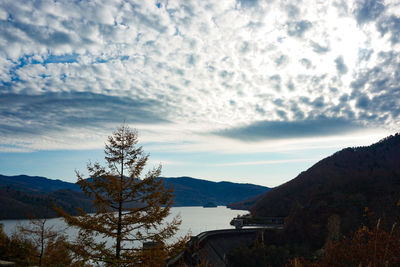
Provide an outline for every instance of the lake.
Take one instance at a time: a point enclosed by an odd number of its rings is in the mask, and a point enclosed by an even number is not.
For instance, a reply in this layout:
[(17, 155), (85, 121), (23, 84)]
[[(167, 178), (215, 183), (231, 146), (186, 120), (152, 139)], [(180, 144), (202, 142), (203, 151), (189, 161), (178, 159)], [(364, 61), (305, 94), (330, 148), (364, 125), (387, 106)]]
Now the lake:
[[(167, 219), (169, 222), (173, 216), (181, 215), (182, 223), (179, 230), (176, 234), (176, 237), (181, 237), (190, 232), (193, 236), (205, 231), (234, 228), (229, 224), (231, 219), (239, 215), (247, 214), (249, 211), (241, 210), (232, 210), (223, 206), (219, 206), (215, 208), (191, 207), (171, 207), (171, 214)], [(17, 225), (28, 225), (30, 220), (4, 220), (0, 222), (3, 226), (3, 229), (6, 234), (10, 235), (14, 232)], [(52, 226), (54, 230), (61, 230), (67, 228), (62, 218), (47, 219), (46, 226), (48, 227)], [(66, 234), (71, 238), (75, 236), (77, 231), (70, 228), (66, 230)]]

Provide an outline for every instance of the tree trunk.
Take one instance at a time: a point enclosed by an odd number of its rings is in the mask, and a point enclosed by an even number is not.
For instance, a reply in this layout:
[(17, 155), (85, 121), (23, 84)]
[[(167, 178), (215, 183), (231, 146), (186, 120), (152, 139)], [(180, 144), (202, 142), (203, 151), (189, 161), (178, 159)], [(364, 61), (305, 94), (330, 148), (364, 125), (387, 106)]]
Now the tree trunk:
[[(116, 249), (116, 258), (118, 262), (120, 258), (121, 244), (121, 237), (122, 219), (122, 204), (123, 203), (119, 202), (118, 213), (118, 222), (117, 226)], [(117, 265), (118, 267), (119, 265), (119, 261)]]
[(120, 261), (119, 263), (120, 258), (121, 246), (121, 242), (122, 236), (121, 238), (122, 222), (122, 191), (123, 175), (124, 161), (124, 157), (122, 157), (121, 164), (121, 174), (120, 181), (119, 196), (118, 215), (117, 231), (116, 244), (116, 252), (117, 266), (120, 266)]
[(39, 258), (39, 262), (38, 266), (41, 267), (42, 265), (42, 259), (44, 251), (44, 235), (45, 227), (44, 229), (45, 224), (45, 220), (44, 220), (41, 225), (41, 234), (40, 245), (41, 245)]

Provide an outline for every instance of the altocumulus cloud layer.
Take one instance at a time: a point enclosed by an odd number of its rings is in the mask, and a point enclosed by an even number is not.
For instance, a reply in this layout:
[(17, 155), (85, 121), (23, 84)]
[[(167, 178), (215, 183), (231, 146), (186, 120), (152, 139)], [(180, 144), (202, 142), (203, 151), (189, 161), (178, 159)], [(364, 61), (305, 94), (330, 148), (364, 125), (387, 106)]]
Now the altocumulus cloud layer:
[(157, 141), (159, 136), (165, 136), (167, 142), (192, 141), (191, 136), (205, 137), (212, 136), (249, 141), (259, 141), (280, 138), (307, 137), (337, 135), (363, 129), (373, 128), (398, 129), (400, 116), (400, 7), (399, 1), (358, 0), (354, 1), (197, 1), (41, 1), (3, 0), (0, 5), (0, 150), (25, 150), (53, 148), (73, 148), (89, 134), (102, 141), (101, 131), (108, 133), (110, 128), (125, 121), (151, 133), (149, 141)]

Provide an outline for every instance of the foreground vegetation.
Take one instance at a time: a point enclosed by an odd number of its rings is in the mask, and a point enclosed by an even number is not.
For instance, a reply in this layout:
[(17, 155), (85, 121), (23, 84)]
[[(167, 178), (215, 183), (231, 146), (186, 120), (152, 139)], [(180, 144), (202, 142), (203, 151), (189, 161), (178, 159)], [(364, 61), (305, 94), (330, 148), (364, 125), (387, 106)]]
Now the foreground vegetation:
[(278, 267), (285, 266), (306, 267), (357, 266), (400, 266), (400, 228), (398, 223), (393, 224), (389, 231), (380, 228), (379, 220), (377, 224), (373, 229), (363, 226), (353, 233), (346, 237), (346, 236), (327, 242), (323, 248), (313, 253), (308, 253), (305, 248), (299, 248), (290, 243), (284, 244), (275, 241), (275, 244), (264, 242), (258, 238), (251, 247), (240, 247), (233, 251), (228, 257), (229, 266), (235, 267), (243, 266), (252, 267), (265, 266)]
[(19, 228), (9, 237), (4, 233), (2, 225), (0, 223), (0, 260), (3, 260), (13, 262), (18, 266), (81, 266), (76, 263), (73, 263), (73, 258), (71, 253), (68, 248), (69, 246), (65, 236), (45, 228), (40, 227), (41, 222), (37, 221), (32, 225), (26, 228)]
[[(355, 266), (400, 266), (400, 228), (398, 223), (392, 225), (392, 228), (388, 231), (380, 227), (380, 221), (373, 229), (363, 226), (348, 236), (327, 242), (322, 249), (312, 254), (302, 254), (298, 247), (287, 244), (280, 244), (274, 240), (275, 244), (271, 244), (271, 240), (265, 242), (259, 237), (251, 247), (239, 247), (227, 256), (229, 266), (246, 266), (250, 267), (267, 266), (275, 267), (288, 266), (304, 267)], [(71, 249), (71, 244), (66, 241), (64, 234), (56, 233), (45, 227), (41, 226), (44, 220), (36, 220), (31, 226), (23, 228), (18, 228), (11, 237), (5, 235), (0, 224), (0, 251), (1, 259), (14, 262), (19, 266), (91, 266), (84, 262), (75, 257)], [(146, 257), (141, 264), (124, 264), (124, 266), (162, 266), (164, 262), (154, 262), (155, 258), (166, 257), (158, 250), (145, 250)], [(43, 239), (42, 231), (44, 231), (44, 243)], [(275, 238), (271, 234), (268, 238)]]

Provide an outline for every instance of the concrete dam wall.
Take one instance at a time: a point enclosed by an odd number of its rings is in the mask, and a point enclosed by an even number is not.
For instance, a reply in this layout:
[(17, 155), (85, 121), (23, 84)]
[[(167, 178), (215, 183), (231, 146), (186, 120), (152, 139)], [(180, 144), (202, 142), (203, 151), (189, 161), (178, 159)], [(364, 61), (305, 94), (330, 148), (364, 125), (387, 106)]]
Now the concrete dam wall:
[(240, 246), (251, 246), (257, 238), (262, 239), (264, 235), (264, 231), (268, 231), (282, 229), (281, 225), (270, 227), (264, 227), (241, 229), (230, 229), (210, 231), (204, 232), (191, 238), (186, 245), (186, 250), (174, 258), (168, 260), (166, 266), (195, 266), (201, 263), (211, 264), (215, 267), (227, 267), (227, 255)]

